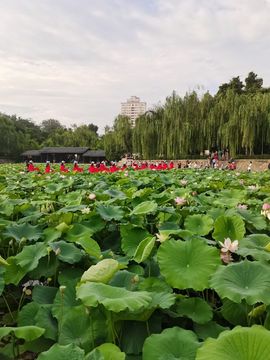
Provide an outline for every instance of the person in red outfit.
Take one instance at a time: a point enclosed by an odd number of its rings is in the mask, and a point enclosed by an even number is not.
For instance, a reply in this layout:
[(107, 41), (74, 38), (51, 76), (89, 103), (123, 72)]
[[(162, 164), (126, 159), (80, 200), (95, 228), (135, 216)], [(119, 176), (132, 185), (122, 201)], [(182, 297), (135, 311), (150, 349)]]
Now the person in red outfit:
[(95, 162), (92, 162), (89, 167), (88, 169), (89, 173), (96, 173), (98, 170), (94, 163)]
[(30, 172), (38, 171), (39, 173), (40, 169), (37, 167), (35, 167), (32, 160), (30, 160), (27, 166), (27, 171)]
[(78, 166), (78, 162), (76, 161), (74, 161), (73, 172), (83, 172), (83, 168), (82, 168)]
[(172, 161), (170, 161), (169, 165), (169, 169), (173, 169), (174, 167), (174, 162)]
[(60, 172), (69, 172), (69, 169), (65, 167), (65, 161), (62, 161), (60, 165)]
[(48, 162), (47, 160), (45, 168), (45, 173), (51, 173), (52, 171), (50, 164), (49, 160)]

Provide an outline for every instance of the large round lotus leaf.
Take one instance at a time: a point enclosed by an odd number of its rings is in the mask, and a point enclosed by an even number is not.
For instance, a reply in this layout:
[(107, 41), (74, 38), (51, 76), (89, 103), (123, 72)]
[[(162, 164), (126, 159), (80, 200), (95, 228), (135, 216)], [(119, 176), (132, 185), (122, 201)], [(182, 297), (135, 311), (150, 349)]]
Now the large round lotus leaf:
[(64, 345), (60, 345), (56, 343), (47, 351), (42, 353), (38, 356), (37, 360), (84, 360), (85, 358), (84, 354), (85, 354), (84, 350), (74, 344)]
[(208, 285), (209, 279), (220, 263), (219, 253), (217, 249), (208, 245), (204, 242), (195, 238), (188, 241), (183, 241), (169, 240), (161, 244), (161, 245), (158, 251), (158, 261), (160, 268), (162, 274), (170, 285), (175, 288), (182, 289), (191, 288), (195, 290), (201, 291), (209, 287)]
[(117, 346), (111, 343), (104, 343), (96, 348), (90, 353), (86, 356), (85, 360), (125, 360), (125, 353), (120, 350)]
[(216, 219), (214, 226), (213, 238), (218, 241), (222, 241), (223, 242), (225, 238), (229, 238), (232, 240), (240, 240), (244, 237), (245, 231), (245, 224), (241, 217), (236, 215), (234, 216), (221, 216)]
[(110, 206), (99, 205), (96, 209), (97, 211), (103, 219), (107, 221), (116, 220), (120, 220), (122, 219), (124, 215), (124, 211), (122, 210), (120, 206), (116, 206), (108, 205)]
[(137, 312), (146, 308), (151, 304), (152, 300), (151, 294), (147, 292), (143, 291), (137, 291), (135, 292), (129, 291), (124, 288), (115, 287), (108, 285), (100, 283), (92, 283), (88, 282), (81, 285), (77, 288), (77, 297), (87, 306), (92, 307), (96, 307), (101, 304), (107, 309), (114, 312), (118, 312), (126, 310), (133, 312)]
[(158, 206), (156, 202), (152, 201), (145, 201), (136, 206), (133, 210), (131, 214), (136, 215), (142, 215), (150, 213), (152, 213), (156, 212)]
[(243, 298), (248, 304), (252, 305), (258, 302), (262, 302), (266, 304), (270, 304), (270, 268), (268, 266), (256, 261), (252, 262), (246, 260), (241, 262), (224, 266), (220, 266), (219, 268), (213, 276), (210, 282), (211, 287), (218, 293), (221, 298), (227, 298), (239, 304)]
[(250, 328), (241, 327), (239, 326), (229, 331), (223, 331), (217, 339), (210, 338), (205, 341), (200, 349), (198, 349), (196, 360), (264, 360), (269, 359), (270, 349), (270, 332), (261, 326), (254, 325)]
[(207, 215), (195, 214), (196, 215), (191, 215), (186, 217), (185, 224), (185, 228), (195, 234), (203, 236), (206, 235), (212, 230), (214, 221), (211, 217)]
[(33, 226), (27, 223), (23, 223), (25, 224), (16, 225), (18, 224), (12, 224), (8, 226), (4, 235), (5, 236), (9, 238), (13, 238), (18, 242), (23, 238), (28, 239), (26, 240), (31, 240), (35, 241), (39, 239), (43, 236), (43, 232), (41, 228), (38, 226)]
[(165, 330), (160, 334), (152, 335), (146, 339), (143, 348), (143, 360), (175, 360), (179, 359), (188, 360), (194, 360), (195, 358), (196, 352), (200, 345), (195, 334), (192, 331), (183, 329), (178, 327), (174, 327)]
[(199, 324), (203, 324), (209, 322), (212, 318), (213, 315), (211, 306), (205, 301), (203, 299), (199, 298), (193, 298), (189, 297), (191, 298), (179, 298), (176, 304), (176, 311), (179, 316), (185, 316), (191, 319), (195, 322)]
[(83, 273), (81, 280), (83, 282), (89, 281), (96, 282), (100, 282), (105, 283), (109, 282), (114, 275), (119, 269), (119, 264), (116, 260), (112, 259), (104, 259), (97, 263), (96, 265), (92, 265), (88, 270)]
[(45, 330), (46, 329), (35, 326), (23, 326), (19, 327), (1, 327), (0, 330), (0, 339), (10, 334), (14, 334), (16, 338), (21, 339), (23, 339), (27, 341), (31, 341), (40, 337), (45, 331)]

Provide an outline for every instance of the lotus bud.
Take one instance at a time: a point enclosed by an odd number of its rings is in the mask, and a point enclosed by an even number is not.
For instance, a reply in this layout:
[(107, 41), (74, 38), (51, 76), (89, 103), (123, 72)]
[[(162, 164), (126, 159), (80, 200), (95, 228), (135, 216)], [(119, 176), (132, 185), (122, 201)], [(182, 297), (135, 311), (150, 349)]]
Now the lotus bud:
[(66, 288), (67, 287), (62, 285), (59, 287), (60, 293), (62, 295), (63, 295)]

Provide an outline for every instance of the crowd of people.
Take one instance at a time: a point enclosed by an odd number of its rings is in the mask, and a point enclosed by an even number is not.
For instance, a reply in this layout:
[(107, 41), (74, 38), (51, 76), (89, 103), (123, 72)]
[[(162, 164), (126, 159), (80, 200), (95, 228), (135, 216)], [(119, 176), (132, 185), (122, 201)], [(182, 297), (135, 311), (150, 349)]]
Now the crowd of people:
[[(72, 172), (75, 173), (81, 173), (85, 172), (92, 173), (104, 172), (113, 173), (118, 171), (131, 170), (171, 170), (175, 168), (180, 169), (205, 169), (212, 168), (220, 170), (236, 170), (236, 163), (234, 159), (230, 159), (229, 161), (222, 161), (212, 158), (206, 161), (192, 161), (188, 160), (184, 161), (164, 161), (164, 160), (156, 162), (140, 161), (132, 161), (128, 163), (119, 163), (113, 162), (107, 163), (106, 161), (98, 162), (92, 162), (88, 165), (84, 167), (83, 166), (79, 166), (78, 161), (74, 161), (71, 167), (68, 167), (64, 160), (59, 165), (54, 163), (52, 165), (49, 160), (46, 162), (44, 170), (39, 167), (35, 166), (32, 160), (26, 162), (26, 171), (28, 172), (51, 173), (57, 171), (64, 173)], [(247, 168), (248, 173), (252, 171), (252, 161), (250, 161)], [(267, 168), (270, 169), (270, 162)]]

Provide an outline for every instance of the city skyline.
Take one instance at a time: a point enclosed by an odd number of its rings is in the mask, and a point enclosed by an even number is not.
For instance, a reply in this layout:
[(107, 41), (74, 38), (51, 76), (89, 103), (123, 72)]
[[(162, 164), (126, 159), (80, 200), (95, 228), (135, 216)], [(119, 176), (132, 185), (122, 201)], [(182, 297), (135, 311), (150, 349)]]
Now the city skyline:
[(99, 126), (99, 132), (103, 132), (106, 125), (112, 126), (115, 117), (120, 113), (119, 104), (134, 93), (147, 102), (149, 108), (165, 101), (166, 97), (174, 90), (181, 95), (193, 90), (216, 92), (219, 85), (239, 75), (243, 81), (249, 71), (253, 71), (263, 78), (265, 87), (270, 85), (270, 70), (268, 66), (270, 27), (269, 21), (270, 7), (270, 0), (241, 0), (236, 3), (231, 0), (204, 1), (152, 0), (113, 0), (109, 2), (104, 0), (81, 0), (77, 2), (70, 0), (47, 1), (21, 0), (3, 0), (0, 5), (0, 111), (10, 115), (15, 114), (22, 117), (31, 119), (38, 123), (49, 118), (57, 119), (66, 126), (73, 124), (93, 123)]

